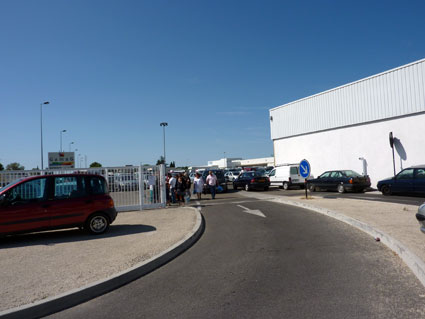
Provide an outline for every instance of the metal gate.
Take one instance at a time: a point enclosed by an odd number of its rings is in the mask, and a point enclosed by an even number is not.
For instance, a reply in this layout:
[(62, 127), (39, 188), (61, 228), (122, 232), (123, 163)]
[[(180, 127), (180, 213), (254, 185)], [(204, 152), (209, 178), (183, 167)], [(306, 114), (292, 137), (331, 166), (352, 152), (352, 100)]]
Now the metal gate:
[(33, 176), (43, 175), (79, 173), (84, 174), (90, 173), (104, 176), (107, 181), (110, 194), (114, 201), (117, 211), (124, 211), (150, 209), (166, 207), (165, 165), (158, 165), (156, 166), (132, 166), (118, 167), (66, 169), (19, 171), (4, 171), (0, 172), (0, 188), (19, 178)]

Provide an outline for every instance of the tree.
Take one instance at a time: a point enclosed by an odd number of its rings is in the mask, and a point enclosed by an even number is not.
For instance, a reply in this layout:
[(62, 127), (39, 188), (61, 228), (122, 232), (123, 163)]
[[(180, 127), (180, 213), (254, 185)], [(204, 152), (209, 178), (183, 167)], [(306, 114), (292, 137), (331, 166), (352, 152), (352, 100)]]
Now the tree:
[(0, 163), (0, 171), (3, 171), (4, 169), (3, 165)]
[(23, 170), (26, 168), (19, 163), (15, 162), (14, 162), (12, 163), (11, 163), (6, 166), (6, 170)]
[(98, 163), (99, 162), (94, 162), (92, 163), (91, 163), (89, 167), (92, 168), (98, 167), (102, 167), (102, 164)]
[(158, 159), (156, 165), (164, 164), (165, 162), (165, 160), (163, 156), (160, 156), (160, 157), (159, 161)]
[(170, 163), (170, 167), (176, 168), (175, 167), (175, 162), (173, 161), (171, 162)]

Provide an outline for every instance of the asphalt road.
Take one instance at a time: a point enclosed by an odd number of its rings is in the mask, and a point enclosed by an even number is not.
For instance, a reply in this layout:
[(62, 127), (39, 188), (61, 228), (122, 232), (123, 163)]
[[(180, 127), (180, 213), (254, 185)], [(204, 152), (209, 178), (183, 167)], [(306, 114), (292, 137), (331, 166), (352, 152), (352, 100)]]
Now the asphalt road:
[[(345, 193), (318, 191), (312, 193), (308, 191), (308, 194), (316, 197), (333, 198), (359, 199), (364, 200), (385, 202), (405, 204), (412, 205), (422, 205), (425, 201), (425, 197), (423, 196), (402, 194), (396, 195), (385, 196), (381, 193), (377, 191), (367, 192), (363, 193), (349, 192)], [(284, 190), (277, 187), (271, 187), (269, 191), (272, 195), (295, 197), (300, 197), (305, 196), (305, 189), (296, 189)]]
[[(308, 193), (316, 197), (335, 198), (341, 197), (351, 199), (357, 199), (375, 201), (387, 202), (404, 204), (415, 205), (419, 206), (425, 202), (425, 196), (399, 195), (384, 196), (379, 191), (360, 193), (345, 193), (341, 194), (337, 192), (321, 192)], [(111, 196), (113, 197), (116, 206), (138, 205), (139, 201), (139, 191), (129, 192), (111, 192)], [(267, 193), (280, 196), (299, 197), (305, 196), (305, 190), (296, 189), (284, 190), (277, 187), (271, 187)], [(231, 194), (233, 191), (232, 183), (228, 183), (229, 191)]]
[(347, 225), (326, 217), (302, 209), (241, 197), (236, 193), (220, 194), (216, 200), (201, 200), (202, 210), (206, 224), (205, 233), (195, 245), (174, 260), (146, 276), (103, 296), (51, 316), (52, 318), (272, 318), (425, 318), (425, 289), (399, 258), (379, 242)]

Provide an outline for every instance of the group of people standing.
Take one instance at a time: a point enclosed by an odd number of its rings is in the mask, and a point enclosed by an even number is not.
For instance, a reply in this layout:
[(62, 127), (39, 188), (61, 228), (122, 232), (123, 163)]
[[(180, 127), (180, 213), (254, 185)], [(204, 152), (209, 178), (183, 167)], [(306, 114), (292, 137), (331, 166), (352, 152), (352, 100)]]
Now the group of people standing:
[[(171, 205), (171, 203), (177, 203), (177, 202), (181, 205), (190, 201), (191, 193), (191, 189), (192, 183), (187, 173), (181, 173), (175, 176), (168, 172), (166, 179), (166, 197), (167, 205)], [(216, 192), (216, 188), (218, 184), (216, 176), (210, 171), (205, 181), (204, 180), (201, 174), (197, 172), (195, 175), (193, 183), (193, 193), (197, 195), (197, 199), (200, 200), (201, 199), (201, 195), (204, 190), (205, 183), (209, 189), (211, 193), (212, 199), (214, 199)]]

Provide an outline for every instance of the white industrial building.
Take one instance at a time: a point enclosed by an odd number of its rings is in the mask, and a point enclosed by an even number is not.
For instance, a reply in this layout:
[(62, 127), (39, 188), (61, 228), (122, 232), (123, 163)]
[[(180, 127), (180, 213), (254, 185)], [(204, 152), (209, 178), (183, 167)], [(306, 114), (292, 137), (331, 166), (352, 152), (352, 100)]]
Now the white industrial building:
[(274, 157), (266, 157), (264, 158), (245, 159), (239, 158), (223, 158), (218, 160), (208, 161), (208, 166), (198, 166), (195, 168), (203, 168), (214, 167), (222, 169), (227, 169), (239, 167), (264, 166), (264, 167), (269, 166), (274, 166)]
[(271, 137), (273, 141), (275, 164), (296, 163), (305, 158), (310, 162), (312, 175), (317, 176), (326, 170), (343, 169), (352, 169), (360, 173), (366, 173), (370, 176), (373, 188), (379, 180), (394, 175), (392, 150), (389, 143), (389, 133), (393, 131), (394, 139), (395, 167), (397, 174), (402, 168), (425, 163), (425, 58), (418, 61), (348, 84), (277, 107), (270, 110)]
[(233, 168), (238, 166), (234, 163), (234, 162), (238, 160), (241, 160), (241, 158), (222, 158), (222, 159), (210, 161), (208, 161), (208, 167), (217, 167), (221, 169), (226, 168)]
[(274, 166), (274, 158), (272, 157), (264, 157), (266, 158), (261, 158), (247, 159), (243, 160), (233, 161), (237, 167), (243, 167), (241, 168), (248, 167), (258, 167), (262, 166), (265, 167), (270, 166)]

